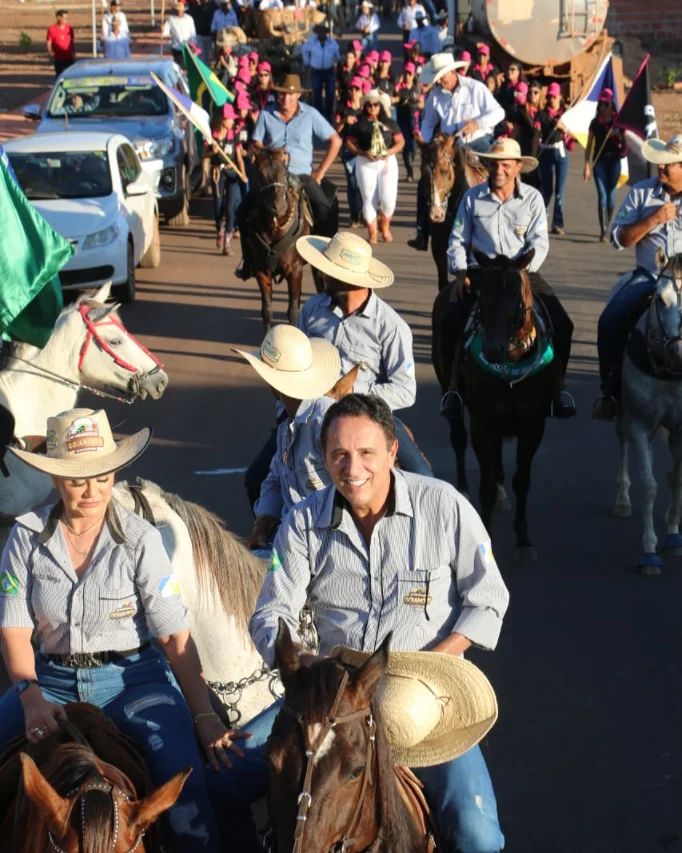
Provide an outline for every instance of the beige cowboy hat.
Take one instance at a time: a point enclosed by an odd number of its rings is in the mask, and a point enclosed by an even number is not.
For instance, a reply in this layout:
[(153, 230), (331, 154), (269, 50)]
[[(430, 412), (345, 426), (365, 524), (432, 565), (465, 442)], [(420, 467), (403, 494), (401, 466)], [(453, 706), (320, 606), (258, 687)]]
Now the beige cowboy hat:
[(22, 461), (34, 468), (52, 476), (74, 478), (92, 478), (115, 471), (129, 464), (142, 454), (151, 440), (151, 430), (146, 427), (115, 442), (105, 411), (85, 408), (78, 408), (63, 412), (47, 419), (46, 454), (8, 447), (9, 451)]
[(254, 353), (234, 348), (235, 352), (242, 356), (271, 387), (289, 397), (301, 400), (316, 399), (326, 394), (337, 382), (341, 369), (340, 354), (333, 344), (323, 338), (310, 338), (294, 326), (283, 324), (270, 329), (263, 341), (259, 351)]
[(378, 89), (374, 88), (361, 97), (361, 108), (367, 103), (380, 103), (385, 113), (390, 117), (392, 108), (390, 96), (385, 92)]
[(333, 278), (358, 287), (374, 289), (389, 287), (394, 282), (394, 276), (389, 267), (372, 257), (372, 249), (369, 243), (353, 233), (340, 231), (331, 238), (311, 235), (298, 238), (296, 248), (301, 257), (316, 269)]
[(424, 85), (429, 85), (437, 83), (445, 74), (451, 71), (456, 71), (467, 67), (470, 63), (460, 60), (455, 60), (454, 56), (450, 53), (438, 53), (433, 55), (427, 64), (423, 68), (420, 78), (420, 83)]
[[(375, 694), (396, 764), (412, 767), (423, 767), (444, 763), (462, 755), (481, 740), (494, 725), (498, 714), (497, 700), (493, 688), (484, 674), (473, 664), (461, 658), (444, 653), (419, 651), (415, 652), (389, 652), (387, 673), (382, 679)], [(344, 663), (360, 667), (371, 654), (336, 646), (332, 651)]]
[(532, 156), (522, 155), (520, 147), (517, 141), (510, 138), (506, 137), (495, 140), (488, 152), (473, 152), (481, 159), (510, 160), (519, 160), (523, 163), (522, 172), (526, 173), (532, 171), (538, 167), (538, 160)]
[(309, 92), (310, 90), (302, 87), (300, 76), (296, 74), (287, 74), (278, 85), (272, 87), (273, 91), (277, 92), (292, 93), (299, 93)]
[(668, 142), (658, 139), (651, 139), (644, 142), (641, 147), (642, 156), (649, 162), (658, 165), (664, 165), (682, 162), (682, 134), (678, 134)]

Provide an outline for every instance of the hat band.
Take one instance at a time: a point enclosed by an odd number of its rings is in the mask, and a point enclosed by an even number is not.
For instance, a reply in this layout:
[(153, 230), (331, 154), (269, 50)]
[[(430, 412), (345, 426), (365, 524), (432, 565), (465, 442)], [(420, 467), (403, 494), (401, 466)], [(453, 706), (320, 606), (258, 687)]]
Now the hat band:
[[(323, 255), (333, 264), (358, 275), (368, 274), (368, 266), (365, 258), (354, 252), (349, 251), (346, 249), (335, 246), (333, 256), (329, 253), (330, 242), (323, 252)], [(364, 268), (358, 268), (360, 264)]]
[(682, 155), (682, 145), (676, 143), (670, 142), (666, 145), (665, 150), (671, 153), (678, 155)]
[(311, 352), (310, 362), (305, 366), (300, 366), (289, 368), (278, 365), (276, 360), (268, 356), (268, 354), (261, 349), (260, 355), (263, 362), (272, 369), (284, 373), (300, 373), (306, 370), (310, 370), (314, 365)]

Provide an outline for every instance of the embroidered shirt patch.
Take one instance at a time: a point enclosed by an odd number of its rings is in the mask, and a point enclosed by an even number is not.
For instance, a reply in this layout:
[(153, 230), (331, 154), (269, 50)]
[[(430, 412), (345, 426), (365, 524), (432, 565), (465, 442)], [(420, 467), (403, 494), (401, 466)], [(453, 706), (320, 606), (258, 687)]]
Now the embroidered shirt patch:
[(132, 599), (122, 604), (114, 610), (109, 613), (109, 618), (113, 620), (119, 620), (128, 618), (136, 614), (137, 608), (136, 603)]
[(422, 608), (431, 603), (433, 597), (423, 588), (418, 588), (411, 591), (404, 596), (403, 603), (409, 606)]
[(0, 591), (7, 596), (14, 596), (19, 594), (20, 588), (18, 579), (7, 571), (4, 571), (0, 577)]
[(180, 595), (180, 585), (177, 577), (174, 573), (162, 577), (159, 583), (159, 590), (163, 598), (168, 598), (176, 595)]
[(268, 567), (268, 571), (273, 572), (278, 570), (282, 568), (281, 560), (276, 550), (273, 549), (269, 566)]

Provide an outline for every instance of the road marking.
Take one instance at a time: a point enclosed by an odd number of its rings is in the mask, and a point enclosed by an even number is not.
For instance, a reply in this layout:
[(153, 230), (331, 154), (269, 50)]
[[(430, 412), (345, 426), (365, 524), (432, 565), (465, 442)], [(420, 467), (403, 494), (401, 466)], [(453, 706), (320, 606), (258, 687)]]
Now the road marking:
[(247, 467), (241, 467), (239, 468), (222, 468), (203, 470), (196, 470), (194, 475), (201, 475), (216, 476), (236, 474), (242, 474), (247, 471)]

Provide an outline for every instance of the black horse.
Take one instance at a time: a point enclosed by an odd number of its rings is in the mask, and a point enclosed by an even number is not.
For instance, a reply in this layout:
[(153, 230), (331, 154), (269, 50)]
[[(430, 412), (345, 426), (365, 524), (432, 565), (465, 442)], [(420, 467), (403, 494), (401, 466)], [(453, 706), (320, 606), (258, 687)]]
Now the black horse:
[[(552, 399), (552, 374), (548, 367), (553, 357), (552, 344), (542, 310), (534, 301), (527, 269), (533, 257), (532, 250), (513, 262), (503, 256), (491, 259), (477, 252), (475, 256), (479, 266), (473, 283), (478, 294), (468, 327), (464, 349), (456, 353), (441, 344), (453, 331), (448, 324), (450, 294), (447, 289), (441, 291), (435, 301), (433, 315), (433, 364), (444, 394), (450, 389), (451, 370), (457, 370), (459, 388), (469, 414), (472, 444), (480, 467), (480, 501), (482, 518), (488, 530), (503, 479), (502, 446), (504, 438), (517, 438), (517, 467), (512, 482), (516, 500), (514, 527), (516, 535), (516, 559), (531, 561), (537, 557), (528, 535), (526, 506), (531, 480), (531, 463), (542, 439)], [(457, 460), (458, 489), (466, 491), (465, 453), (467, 444), (466, 429), (461, 419), (451, 423), (451, 439)]]

